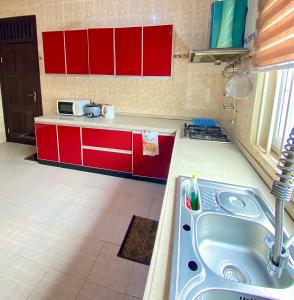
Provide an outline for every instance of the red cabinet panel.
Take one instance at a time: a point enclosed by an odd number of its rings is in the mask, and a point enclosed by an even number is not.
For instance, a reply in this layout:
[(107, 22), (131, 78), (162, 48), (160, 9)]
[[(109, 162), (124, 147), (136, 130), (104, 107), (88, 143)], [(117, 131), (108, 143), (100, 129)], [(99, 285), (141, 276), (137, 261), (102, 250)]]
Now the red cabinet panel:
[(50, 74), (48, 73), (57, 74), (66, 74), (65, 61), (64, 38), (64, 32), (62, 31), (55, 31), (53, 32), (44, 32), (42, 33), (43, 41), (44, 63), (45, 67), (45, 73)]
[(58, 149), (57, 138), (56, 125), (46, 124), (35, 124), (36, 140), (38, 159), (42, 160), (55, 161), (59, 161), (58, 156)]
[(142, 134), (133, 134), (133, 174), (136, 176), (142, 176), (154, 178), (167, 179), (170, 164), (172, 153), (174, 141), (174, 136), (159, 136), (159, 155), (154, 157), (150, 156), (143, 156), (142, 138)]
[(65, 44), (66, 56), (67, 74), (89, 74), (88, 59), (88, 41), (87, 30), (73, 30), (71, 31), (65, 31)]
[(114, 75), (114, 28), (101, 28), (99, 29), (88, 29), (89, 49), (89, 66), (90, 74)]
[(163, 25), (161, 26), (149, 26), (143, 28), (143, 76), (171, 76), (172, 54), (172, 41), (173, 25)]
[(116, 75), (129, 75), (140, 76), (142, 73), (142, 27), (132, 27), (128, 28), (115, 28), (115, 39), (116, 71)]
[(124, 131), (110, 130), (100, 129), (82, 128), (82, 135), (83, 145), (88, 146), (107, 148), (119, 149), (124, 150), (132, 150), (132, 132)]
[(132, 171), (132, 155), (123, 153), (111, 152), (96, 150), (87, 149), (83, 149), (83, 158), (84, 166), (97, 168), (109, 170), (116, 171), (131, 173)]
[(59, 148), (60, 162), (65, 163), (80, 165), (82, 164), (81, 151), (81, 145), (80, 128), (78, 127), (62, 126), (58, 126), (58, 138)]

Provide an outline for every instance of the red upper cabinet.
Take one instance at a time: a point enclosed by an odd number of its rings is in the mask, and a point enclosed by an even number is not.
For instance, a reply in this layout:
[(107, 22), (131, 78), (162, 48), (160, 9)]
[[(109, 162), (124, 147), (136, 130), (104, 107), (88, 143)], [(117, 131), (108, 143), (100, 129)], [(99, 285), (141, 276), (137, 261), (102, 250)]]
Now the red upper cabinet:
[(59, 161), (58, 152), (58, 147), (57, 136), (56, 125), (50, 124), (35, 124), (36, 140), (37, 151), (38, 159), (43, 160), (51, 161), (55, 161), (55, 162)]
[(66, 56), (67, 74), (89, 74), (88, 59), (88, 37), (87, 30), (74, 30), (72, 31), (65, 31), (65, 44)]
[(58, 134), (59, 148), (60, 162), (65, 163), (77, 165), (82, 165), (81, 150), (81, 144), (80, 127), (64, 126), (58, 126)]
[(133, 134), (133, 175), (154, 178), (163, 179), (167, 179), (168, 175), (171, 158), (173, 149), (174, 141), (174, 136), (169, 136), (159, 135), (158, 139), (159, 141), (159, 155), (153, 156), (144, 156), (143, 153), (142, 138), (142, 134)]
[(115, 28), (115, 44), (116, 66), (116, 75), (142, 76), (142, 27), (130, 27), (128, 28)]
[(89, 53), (89, 68), (90, 74), (114, 75), (114, 28), (102, 28), (100, 29), (88, 29)]
[(65, 61), (64, 38), (64, 32), (62, 31), (55, 31), (51, 32), (44, 32), (42, 33), (43, 41), (44, 63), (45, 67), (45, 73), (50, 74), (65, 74), (66, 72)]
[(173, 25), (163, 25), (161, 26), (149, 26), (143, 28), (143, 76), (171, 76), (172, 56), (172, 45)]

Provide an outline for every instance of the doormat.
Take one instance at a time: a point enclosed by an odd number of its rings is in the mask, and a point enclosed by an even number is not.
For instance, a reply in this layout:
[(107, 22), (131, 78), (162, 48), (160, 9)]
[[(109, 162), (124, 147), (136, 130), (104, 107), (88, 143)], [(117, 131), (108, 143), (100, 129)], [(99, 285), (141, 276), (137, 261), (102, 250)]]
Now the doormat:
[(37, 153), (35, 153), (29, 156), (24, 158), (26, 160), (34, 161), (38, 162)]
[(147, 265), (150, 265), (156, 236), (158, 225), (158, 221), (136, 216), (134, 215), (131, 221), (124, 239), (117, 256), (133, 261)]

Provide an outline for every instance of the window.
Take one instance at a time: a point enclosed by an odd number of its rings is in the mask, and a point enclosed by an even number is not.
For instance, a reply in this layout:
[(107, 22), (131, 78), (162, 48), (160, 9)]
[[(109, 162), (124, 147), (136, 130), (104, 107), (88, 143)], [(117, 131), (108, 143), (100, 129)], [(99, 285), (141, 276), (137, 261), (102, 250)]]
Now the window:
[(294, 78), (294, 69), (290, 69), (282, 71), (278, 71), (278, 78), (276, 94), (277, 108), (275, 116), (273, 137), (272, 144), (273, 149), (278, 153), (280, 153), (282, 147), (289, 133), (294, 125), (294, 86), (293, 82)]
[[(277, 165), (282, 151), (291, 131), (294, 126), (294, 68), (267, 72), (258, 74), (257, 86), (255, 100), (254, 116), (253, 119), (250, 152), (270, 177), (271, 179), (275, 179), (278, 172)], [(285, 207), (294, 220), (294, 201), (292, 196), (292, 202)]]

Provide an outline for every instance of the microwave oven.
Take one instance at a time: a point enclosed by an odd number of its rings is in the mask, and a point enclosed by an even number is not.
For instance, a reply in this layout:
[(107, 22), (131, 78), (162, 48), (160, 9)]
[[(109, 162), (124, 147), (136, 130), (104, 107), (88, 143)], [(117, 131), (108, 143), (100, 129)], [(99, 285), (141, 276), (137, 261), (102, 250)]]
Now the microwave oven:
[(91, 103), (91, 100), (85, 99), (60, 99), (62, 100), (57, 100), (57, 113), (61, 115), (66, 115), (81, 116), (85, 115), (85, 107), (86, 105)]

